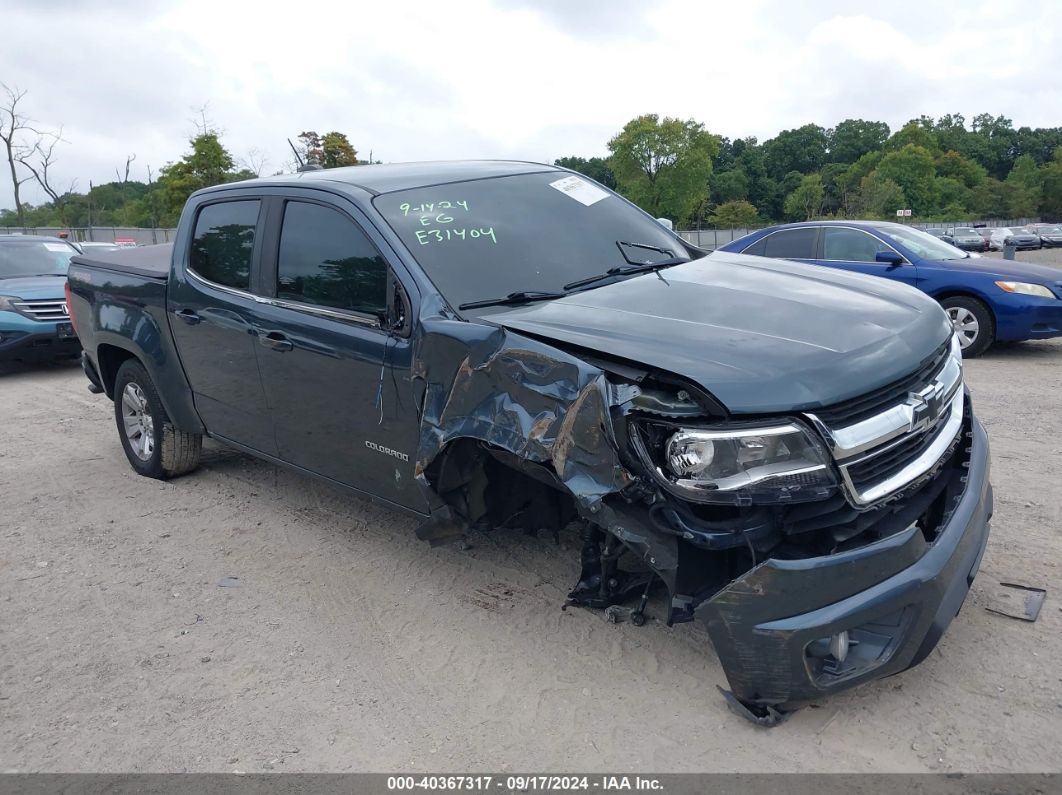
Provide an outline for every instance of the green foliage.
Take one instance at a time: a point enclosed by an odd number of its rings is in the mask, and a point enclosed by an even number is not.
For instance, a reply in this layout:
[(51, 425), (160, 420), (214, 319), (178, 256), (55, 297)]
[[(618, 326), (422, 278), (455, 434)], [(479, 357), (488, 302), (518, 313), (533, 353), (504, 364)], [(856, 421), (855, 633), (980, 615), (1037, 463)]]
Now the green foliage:
[(754, 205), (747, 201), (741, 200), (734, 200), (718, 205), (711, 213), (708, 219), (711, 224), (718, 228), (747, 228), (754, 227), (760, 223), (759, 213)]
[(221, 143), (217, 133), (206, 131), (189, 140), (191, 150), (178, 161), (161, 168), (158, 182), (160, 226), (175, 226), (185, 203), (192, 193), (206, 187), (251, 178), (254, 174), (246, 170), (236, 170), (232, 156)]
[(606, 160), (600, 157), (583, 158), (576, 156), (557, 158), (554, 164), (580, 173), (611, 189), (616, 189), (615, 177)]
[(822, 211), (822, 205), (825, 194), (822, 177), (818, 174), (803, 176), (798, 186), (785, 199), (785, 210), (788, 217), (793, 220), (810, 220), (818, 216)]
[(694, 213), (708, 198), (712, 161), (720, 148), (719, 140), (704, 130), (703, 125), (695, 121), (666, 118), (661, 119), (655, 114), (646, 114), (630, 121), (607, 145), (611, 153), (610, 163), (620, 192), (654, 216), (671, 218), (678, 225), (685, 225)]
[(717, 174), (713, 173), (711, 182), (712, 186), (712, 198), (721, 203), (727, 203), (747, 199), (750, 191), (751, 182), (743, 167), (739, 165), (731, 169)]
[(808, 124), (795, 129), (782, 131), (778, 136), (764, 143), (767, 170), (770, 176), (780, 180), (787, 172), (795, 171), (805, 175), (818, 170), (826, 162), (828, 145), (827, 131), (818, 125)]
[(938, 153), (940, 147), (931, 128), (927, 128), (924, 119), (910, 121), (888, 139), (884, 147), (888, 151), (898, 151), (910, 146), (918, 147), (932, 154)]
[(1017, 218), (1034, 216), (1040, 207), (1043, 178), (1032, 156), (1028, 155), (1022, 155), (1016, 159), (1013, 167), (1005, 182), (1008, 191), (1007, 198), (1008, 215)]
[(889, 128), (886, 123), (856, 119), (848, 119), (841, 122), (833, 129), (827, 132), (828, 147), (829, 151), (828, 158), (831, 163), (853, 163), (866, 154), (882, 149), (889, 136)]
[(1044, 215), (1048, 217), (1062, 218), (1062, 145), (1054, 151), (1053, 160), (1043, 168), (1042, 173), (1043, 178), (1042, 185), (1041, 210)]
[(875, 170), (861, 180), (857, 208), (857, 214), (861, 217), (873, 219), (885, 219), (894, 218), (896, 210), (905, 208), (907, 202), (903, 189), (899, 184)]
[(928, 149), (913, 143), (908, 143), (897, 151), (891, 151), (883, 156), (876, 170), (883, 179), (891, 180), (900, 186), (914, 214), (918, 216), (929, 215), (938, 207), (939, 196), (936, 184), (936, 176), (933, 155)]
[(347, 166), (360, 165), (356, 151), (345, 134), (337, 131), (327, 132), (323, 136), (314, 131), (304, 131), (297, 136), (302, 145), (302, 157), (306, 163), (319, 165), (326, 169)]

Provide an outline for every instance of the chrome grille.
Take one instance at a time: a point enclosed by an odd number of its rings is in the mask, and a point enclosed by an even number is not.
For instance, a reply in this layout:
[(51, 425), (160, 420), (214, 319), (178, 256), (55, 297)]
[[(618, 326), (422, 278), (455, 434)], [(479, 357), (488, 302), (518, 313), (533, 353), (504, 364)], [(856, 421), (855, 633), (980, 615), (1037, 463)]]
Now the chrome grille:
[(63, 299), (54, 300), (15, 301), (11, 303), (19, 313), (38, 321), (69, 321), (69, 316), (66, 304)]
[(929, 374), (920, 368), (922, 381), (910, 384), (906, 393), (895, 396), (891, 404), (868, 416), (862, 412), (847, 415), (861, 417), (856, 422), (836, 423), (837, 413), (808, 414), (809, 418), (824, 437), (841, 473), (849, 500), (857, 507), (865, 507), (885, 500), (931, 471), (949, 451), (962, 426), (964, 399), (961, 359), (957, 344), (953, 340), (951, 352)]

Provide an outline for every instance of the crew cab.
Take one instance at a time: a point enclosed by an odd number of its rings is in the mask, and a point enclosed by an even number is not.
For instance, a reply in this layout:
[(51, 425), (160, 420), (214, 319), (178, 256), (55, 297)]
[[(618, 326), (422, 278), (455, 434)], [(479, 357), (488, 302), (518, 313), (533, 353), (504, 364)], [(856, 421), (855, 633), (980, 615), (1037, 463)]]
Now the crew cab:
[(0, 235), (0, 361), (11, 360), (35, 361), (76, 358), (82, 351), (69, 319), (64, 296), (64, 289), (69, 261), (78, 251), (67, 242), (58, 238), (26, 235)]
[(837, 269), (874, 275), (914, 286), (939, 301), (951, 319), (965, 357), (977, 357), (997, 341), (1041, 340), (1062, 336), (1062, 274), (1056, 267), (969, 254), (919, 229), (896, 223), (865, 221), (818, 221), (767, 227), (722, 246), (720, 251), (790, 259)]
[(620, 196), (571, 171), (533, 163), (483, 161), (361, 166), (252, 180), (201, 190), (188, 199), (173, 245), (79, 255), (70, 269), (69, 298), (92, 388), (112, 398), (119, 438), (132, 468), (146, 477), (171, 478), (195, 468), (204, 436), (417, 516), (419, 538), (435, 543), (461, 538), (473, 528), (580, 533), (582, 569), (568, 603), (596, 609), (632, 604), (631, 620), (640, 624), (653, 587), (666, 591), (666, 623), (704, 621), (732, 688), (730, 704), (758, 722), (772, 723), (787, 711), (858, 683), (904, 670), (924, 659), (961, 606), (984, 552), (993, 507), (987, 440), (963, 383), (960, 345), (945, 311), (922, 292), (887, 280), (740, 254), (706, 256)]

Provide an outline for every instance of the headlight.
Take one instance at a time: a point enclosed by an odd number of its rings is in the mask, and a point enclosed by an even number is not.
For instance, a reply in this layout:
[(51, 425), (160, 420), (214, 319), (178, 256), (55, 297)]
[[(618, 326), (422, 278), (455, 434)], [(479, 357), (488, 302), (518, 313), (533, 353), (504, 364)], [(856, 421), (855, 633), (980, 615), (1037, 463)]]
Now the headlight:
[(837, 483), (830, 457), (823, 444), (806, 428), (795, 421), (783, 424), (718, 428), (677, 428), (646, 424), (638, 432), (643, 443), (641, 451), (659, 480), (669, 489), (692, 501), (732, 504), (800, 502), (827, 498), (835, 491)]
[(0, 295), (0, 311), (14, 311), (13, 301), (18, 300), (16, 297), (12, 297)]
[(1022, 294), (1039, 297), (1048, 298), (1056, 298), (1053, 292), (1044, 285), (1011, 281), (996, 281), (995, 284), (1006, 292), (1016, 294)]

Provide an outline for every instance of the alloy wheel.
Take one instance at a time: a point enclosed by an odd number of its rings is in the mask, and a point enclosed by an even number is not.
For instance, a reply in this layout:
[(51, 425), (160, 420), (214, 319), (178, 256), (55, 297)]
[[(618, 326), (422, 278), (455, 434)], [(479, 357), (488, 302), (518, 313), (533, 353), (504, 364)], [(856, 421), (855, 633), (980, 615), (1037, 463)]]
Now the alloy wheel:
[(122, 396), (122, 414), (124, 431), (131, 450), (142, 461), (150, 460), (154, 451), (154, 429), (152, 416), (148, 409), (146, 398), (140, 385), (134, 382), (125, 385)]

